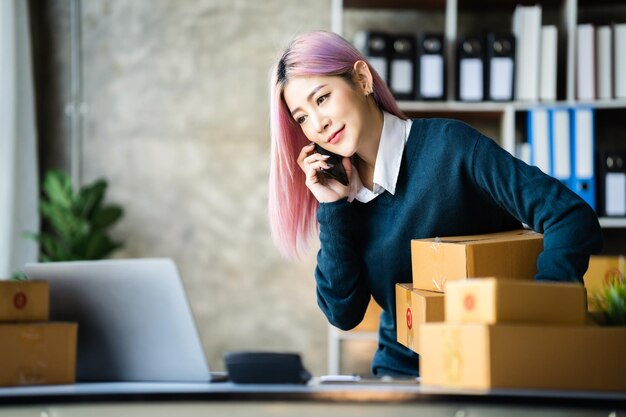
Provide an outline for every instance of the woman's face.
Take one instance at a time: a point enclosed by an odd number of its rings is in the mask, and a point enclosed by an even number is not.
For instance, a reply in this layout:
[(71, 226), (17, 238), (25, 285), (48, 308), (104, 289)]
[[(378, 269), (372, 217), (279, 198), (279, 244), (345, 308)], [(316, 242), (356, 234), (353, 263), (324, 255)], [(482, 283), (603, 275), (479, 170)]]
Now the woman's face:
[(366, 97), (360, 88), (351, 85), (344, 79), (338, 76), (311, 76), (309, 77), (296, 77), (288, 81), (284, 89), (284, 99), (293, 118), (309, 140), (318, 144), (329, 151), (348, 157), (352, 156), (357, 151), (363, 132), (367, 132), (368, 122), (371, 110)]

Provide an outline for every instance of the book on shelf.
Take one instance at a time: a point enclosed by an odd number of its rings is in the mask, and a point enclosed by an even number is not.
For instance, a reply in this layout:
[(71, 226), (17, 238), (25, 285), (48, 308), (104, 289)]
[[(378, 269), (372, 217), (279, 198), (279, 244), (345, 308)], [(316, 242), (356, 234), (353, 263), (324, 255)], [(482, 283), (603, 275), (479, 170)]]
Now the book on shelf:
[(517, 100), (522, 101), (538, 101), (539, 95), (540, 46), (542, 9), (541, 5), (526, 6), (518, 5), (515, 9), (512, 21), (512, 32), (516, 36), (517, 42), (515, 61), (516, 66), (515, 71), (515, 95)]
[(542, 101), (555, 101), (557, 97), (557, 40), (558, 31), (556, 26), (552, 25), (545, 25), (541, 27), (541, 47), (540, 70), (540, 78), (539, 99)]
[(416, 49), (416, 37), (412, 34), (398, 34), (392, 35), (391, 44), (391, 53), (389, 57), (389, 87), (396, 98), (400, 100), (411, 100), (415, 98), (415, 94), (416, 58), (417, 54)]
[(547, 108), (541, 107), (528, 110), (527, 128), (528, 134), (528, 142), (530, 145), (530, 163), (535, 166), (548, 175), (552, 175), (550, 138), (549, 123), (549, 113)]
[(618, 99), (626, 99), (626, 23), (613, 24), (614, 64), (614, 97)]
[(596, 208), (594, 155), (595, 141), (594, 109), (590, 107), (579, 106), (572, 109), (571, 118), (572, 152), (572, 183), (571, 188), (594, 209)]
[(617, 150), (613, 151), (598, 152), (597, 176), (598, 190), (597, 211), (599, 216), (615, 216), (622, 217), (626, 216), (626, 152), (622, 150)]
[(596, 28), (596, 67), (597, 71), (596, 76), (596, 91), (598, 99), (611, 99), (613, 95), (612, 68), (612, 30), (610, 26), (600, 26)]
[(593, 100), (596, 98), (595, 89), (595, 43), (594, 39), (595, 35), (595, 29), (593, 24), (580, 24), (577, 26), (576, 39), (576, 98), (579, 100)]
[(571, 145), (570, 122), (570, 113), (568, 108), (555, 107), (549, 110), (549, 138), (551, 155), (552, 175), (559, 180), (565, 185), (571, 188), (572, 175), (571, 164)]
[(446, 93), (445, 73), (444, 36), (442, 33), (420, 33), (418, 36), (417, 49), (417, 100), (441, 100), (445, 99)]
[(514, 95), (515, 37), (511, 34), (497, 34), (493, 32), (488, 32), (486, 40), (486, 63), (485, 67), (486, 75), (486, 79), (485, 83), (486, 91), (485, 96), (487, 100), (498, 101), (513, 101)]
[(457, 45), (457, 87), (456, 96), (459, 101), (480, 101), (484, 100), (485, 56), (485, 44), (483, 36), (479, 35), (466, 35), (459, 38)]

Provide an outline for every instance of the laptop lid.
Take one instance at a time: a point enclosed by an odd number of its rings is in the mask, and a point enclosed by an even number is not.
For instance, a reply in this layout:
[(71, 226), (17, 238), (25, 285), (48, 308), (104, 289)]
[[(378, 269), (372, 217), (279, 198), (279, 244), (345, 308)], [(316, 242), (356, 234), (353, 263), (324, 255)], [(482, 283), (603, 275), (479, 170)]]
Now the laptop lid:
[(76, 381), (156, 381), (179, 382), (206, 382), (210, 380), (210, 373), (193, 317), (176, 267), (172, 259), (121, 259), (111, 260), (34, 263), (25, 265), (25, 273), (31, 279), (48, 281), (50, 289), (50, 320), (78, 322), (78, 335)]

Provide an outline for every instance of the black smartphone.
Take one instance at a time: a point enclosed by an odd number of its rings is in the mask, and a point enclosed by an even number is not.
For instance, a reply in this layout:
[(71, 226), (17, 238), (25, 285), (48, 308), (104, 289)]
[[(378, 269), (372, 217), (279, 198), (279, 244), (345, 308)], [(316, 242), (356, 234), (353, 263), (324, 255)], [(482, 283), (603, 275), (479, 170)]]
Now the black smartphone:
[(332, 167), (329, 169), (322, 169), (321, 172), (325, 175), (331, 178), (335, 179), (345, 186), (349, 186), (349, 180), (347, 174), (343, 165), (343, 157), (326, 150), (319, 145), (315, 143), (315, 152), (316, 152), (322, 155), (329, 155), (330, 157), (326, 160), (327, 164)]

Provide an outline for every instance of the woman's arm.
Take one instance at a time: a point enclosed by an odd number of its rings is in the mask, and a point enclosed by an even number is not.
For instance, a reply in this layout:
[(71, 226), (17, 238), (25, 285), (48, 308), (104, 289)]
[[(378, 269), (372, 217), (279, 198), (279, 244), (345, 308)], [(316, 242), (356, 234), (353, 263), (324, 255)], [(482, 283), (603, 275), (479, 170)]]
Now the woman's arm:
[(589, 254), (598, 253), (602, 247), (602, 233), (596, 214), (588, 204), (566, 186), (556, 179), (514, 157), (491, 140), (475, 131), (476, 142), (470, 164), (473, 179), (482, 192), (520, 221), (536, 231), (544, 234), (544, 249), (538, 259), (538, 270), (536, 280), (581, 281), (588, 266)]
[(320, 227), (320, 241), (321, 245), (317, 258), (317, 266), (315, 272), (317, 287), (318, 304), (331, 324), (343, 330), (352, 329), (362, 321), (370, 299), (370, 294), (365, 282), (361, 277), (361, 262), (356, 251), (353, 233), (353, 220), (351, 204), (345, 198), (331, 203), (321, 203), (317, 213), (317, 217)]

